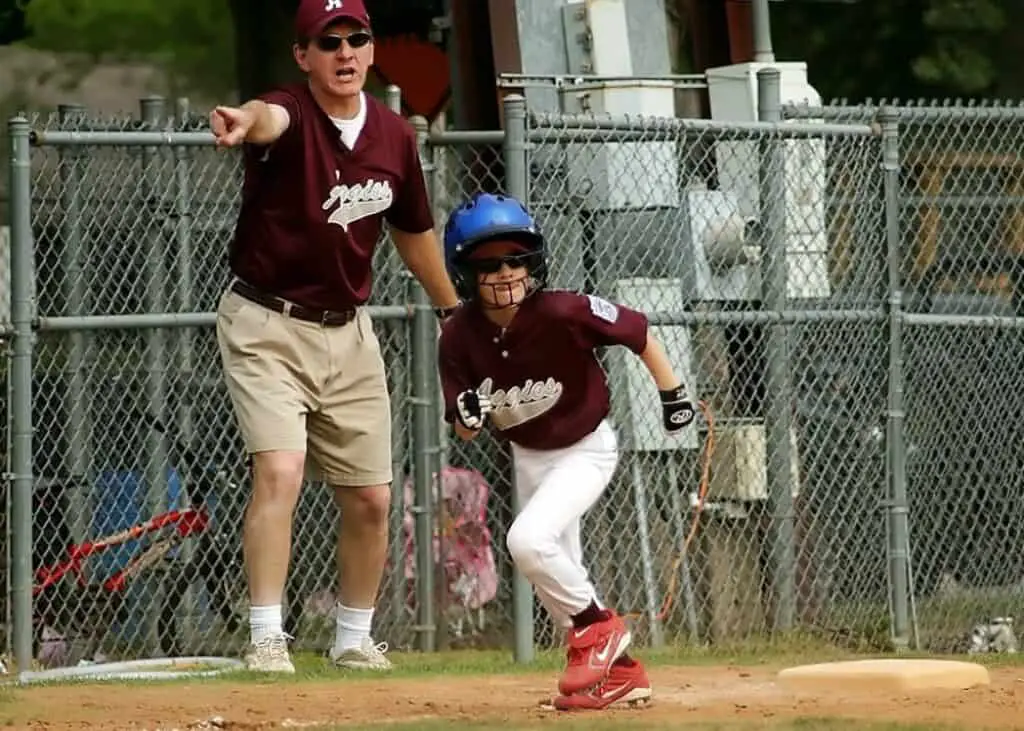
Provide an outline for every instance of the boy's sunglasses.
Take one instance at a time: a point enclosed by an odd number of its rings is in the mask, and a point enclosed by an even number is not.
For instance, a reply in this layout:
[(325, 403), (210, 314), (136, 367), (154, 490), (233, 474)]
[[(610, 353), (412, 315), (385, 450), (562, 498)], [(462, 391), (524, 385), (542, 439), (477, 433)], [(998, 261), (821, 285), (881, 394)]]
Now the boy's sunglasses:
[(315, 39), (315, 43), (318, 49), (323, 52), (330, 53), (335, 52), (341, 48), (343, 42), (347, 41), (349, 46), (354, 49), (361, 48), (372, 42), (372, 36), (369, 32), (363, 31), (357, 31), (345, 36), (334, 34), (329, 34), (321, 36)]
[(498, 257), (476, 258), (468, 260), (467, 264), (474, 272), (489, 274), (498, 272), (505, 263), (511, 268), (526, 267), (534, 254), (530, 252), (525, 253), (511, 254)]

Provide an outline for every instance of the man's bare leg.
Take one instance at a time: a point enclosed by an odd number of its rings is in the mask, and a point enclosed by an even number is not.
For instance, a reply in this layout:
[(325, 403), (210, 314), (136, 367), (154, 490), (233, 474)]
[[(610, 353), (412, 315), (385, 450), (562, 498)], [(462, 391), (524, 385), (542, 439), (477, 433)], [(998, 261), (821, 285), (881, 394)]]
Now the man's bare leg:
[(246, 661), (250, 669), (275, 672), (294, 672), (288, 653), (283, 627), (282, 602), (289, 568), (293, 514), (301, 490), (305, 456), (304, 452), (282, 451), (270, 451), (253, 454), (253, 492), (245, 514), (243, 529), (243, 548), (249, 592), (251, 645)]
[(385, 484), (365, 487), (335, 487), (335, 502), (341, 513), (337, 549), (338, 585), (338, 608), (336, 636), (331, 656), (337, 664), (348, 667), (381, 670), (390, 669), (391, 663), (384, 657), (382, 646), (376, 646), (370, 636), (374, 609), (387, 560), (390, 504), (390, 485)]

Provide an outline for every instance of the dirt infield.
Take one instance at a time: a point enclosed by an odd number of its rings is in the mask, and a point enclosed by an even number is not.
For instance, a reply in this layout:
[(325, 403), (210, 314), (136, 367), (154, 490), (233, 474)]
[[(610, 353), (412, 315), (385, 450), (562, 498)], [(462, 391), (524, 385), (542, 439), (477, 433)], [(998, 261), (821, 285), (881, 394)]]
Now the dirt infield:
[[(149, 730), (223, 728), (237, 731), (257, 729), (338, 727), (422, 722), (436, 728), (439, 722), (495, 721), (508, 728), (542, 726), (559, 723), (566, 715), (538, 709), (539, 701), (548, 696), (555, 677), (551, 673), (518, 675), (351, 678), (319, 678), (298, 682), (236, 682), (225, 680), (203, 682), (119, 685), (104, 683), (7, 689), (0, 705), (0, 725), (9, 728), (53, 731), (82, 728)], [(991, 686), (958, 693), (854, 696), (800, 696), (780, 690), (773, 681), (778, 667), (701, 666), (651, 668), (656, 699), (648, 708), (611, 713), (627, 724), (627, 714), (643, 718), (643, 726), (680, 725), (702, 721), (721, 723), (779, 721), (791, 718), (837, 718), (943, 724), (961, 728), (1020, 728), (1024, 712), (1024, 668), (993, 667)]]

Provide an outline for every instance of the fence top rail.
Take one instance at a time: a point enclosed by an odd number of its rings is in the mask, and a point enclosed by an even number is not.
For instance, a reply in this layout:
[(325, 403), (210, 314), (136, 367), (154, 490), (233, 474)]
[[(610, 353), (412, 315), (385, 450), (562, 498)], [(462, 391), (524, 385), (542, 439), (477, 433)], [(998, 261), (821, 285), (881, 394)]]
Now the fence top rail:
[(559, 90), (582, 91), (602, 88), (609, 85), (624, 84), (633, 85), (640, 83), (667, 85), (679, 89), (704, 89), (708, 86), (706, 76), (702, 74), (613, 75), (589, 74), (531, 74), (503, 73), (498, 76), (497, 87), (502, 88), (522, 89), (529, 88), (549, 88)]
[(1012, 122), (1024, 120), (1024, 102), (1019, 103), (991, 104), (976, 106), (962, 106), (958, 104), (930, 104), (910, 105), (893, 103), (849, 105), (811, 106), (800, 104), (784, 104), (782, 108), (784, 119), (812, 119), (866, 121), (876, 120), (884, 113), (893, 115), (898, 121), (929, 122), (972, 121), (993, 121)]
[(36, 147), (119, 146), (147, 146), (180, 147), (188, 146), (211, 147), (215, 144), (214, 136), (208, 131), (203, 132), (111, 131), (89, 131), (39, 130), (30, 131), (30, 143)]
[[(103, 130), (44, 130), (36, 129), (30, 131), (30, 143), (36, 147), (113, 146), (167, 146), (176, 147), (187, 146), (210, 147), (215, 144), (212, 134), (208, 131), (189, 132), (181, 131)], [(431, 133), (430, 142), (437, 145), (482, 144), (501, 144), (505, 134), (500, 130), (453, 130)]]
[(429, 136), (429, 142), (434, 145), (442, 146), (471, 145), (477, 144), (484, 145), (490, 144), (495, 145), (501, 144), (504, 140), (506, 134), (501, 130), (446, 130), (432, 132)]
[(877, 124), (867, 123), (830, 124), (823, 122), (750, 122), (670, 117), (639, 117), (607, 115), (543, 113), (528, 113), (529, 124), (535, 129), (550, 129), (562, 131), (586, 130), (591, 131), (613, 131), (679, 136), (684, 135), (744, 138), (756, 138), (768, 135), (785, 138), (804, 137), (869, 137), (880, 136), (882, 130)]

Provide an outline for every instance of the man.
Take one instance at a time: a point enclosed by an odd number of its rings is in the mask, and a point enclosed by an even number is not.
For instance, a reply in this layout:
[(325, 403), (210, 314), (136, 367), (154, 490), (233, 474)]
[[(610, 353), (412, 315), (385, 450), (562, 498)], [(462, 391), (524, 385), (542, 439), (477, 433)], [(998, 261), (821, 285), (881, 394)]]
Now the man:
[(238, 107), (217, 107), (210, 118), (218, 146), (244, 145), (245, 179), (235, 236), (228, 256), (233, 277), (218, 306), (217, 335), (229, 394), (252, 462), (253, 492), (244, 522), (243, 543), (250, 598), (251, 643), (245, 658), (248, 668), (259, 671), (294, 672), (282, 626), (282, 600), (289, 564), (292, 517), (306, 469), (306, 454), (332, 489), (341, 514), (337, 551), (338, 573), (337, 635), (329, 656), (340, 667), (386, 670), (392, 665), (370, 635), (374, 606), (386, 560), (391, 473), (390, 402), (380, 347), (363, 304), (370, 297), (372, 255), (385, 218), (404, 263), (423, 285), (442, 318), (459, 304), (447, 274), (428, 202), (412, 126), (363, 91), (374, 50), (369, 17), (362, 0), (301, 0), (295, 19), (294, 57), (308, 81), (270, 91)]

